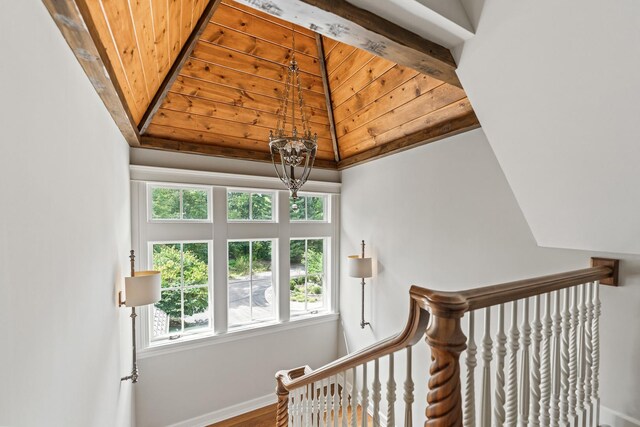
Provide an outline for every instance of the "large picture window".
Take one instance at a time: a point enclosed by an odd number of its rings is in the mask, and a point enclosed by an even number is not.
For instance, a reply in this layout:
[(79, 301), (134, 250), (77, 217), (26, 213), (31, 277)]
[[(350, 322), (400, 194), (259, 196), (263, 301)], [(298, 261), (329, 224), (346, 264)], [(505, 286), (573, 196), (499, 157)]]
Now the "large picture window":
[(333, 204), (337, 196), (319, 193), (304, 193), (294, 202), (281, 187), (253, 189), (237, 186), (248, 182), (246, 177), (239, 178), (236, 185), (227, 185), (234, 181), (225, 174), (224, 185), (213, 185), (210, 174), (197, 184), (194, 173), (184, 174), (189, 183), (132, 181), (132, 242), (137, 254), (137, 269), (158, 269), (162, 276), (161, 301), (140, 309), (141, 332), (140, 345), (143, 351), (164, 351), (167, 347), (220, 336), (256, 328), (284, 326), (318, 316), (333, 315), (337, 306), (336, 295), (337, 273), (332, 267), (335, 263), (338, 225), (333, 220), (339, 207)]
[(203, 329), (209, 329), (211, 325), (209, 291), (209, 244), (204, 242), (152, 243), (151, 248), (153, 264), (153, 269), (161, 272), (162, 280), (161, 300), (153, 306), (152, 340), (169, 336), (174, 338)]
[(318, 312), (324, 309), (325, 303), (325, 239), (291, 239), (290, 244), (290, 300), (291, 314), (296, 315), (300, 314)]
[(274, 319), (273, 266), (273, 242), (269, 240), (254, 240), (252, 241), (229, 241), (228, 246), (228, 292), (229, 304), (228, 314), (230, 327)]

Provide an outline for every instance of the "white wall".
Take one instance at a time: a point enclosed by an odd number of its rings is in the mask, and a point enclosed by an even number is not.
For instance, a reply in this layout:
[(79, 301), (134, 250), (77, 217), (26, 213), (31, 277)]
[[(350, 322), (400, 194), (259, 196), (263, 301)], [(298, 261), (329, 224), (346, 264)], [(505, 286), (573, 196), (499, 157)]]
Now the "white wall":
[(521, 2), (508, 0), (465, 0), (464, 4), (478, 21), (475, 34), (458, 52), (458, 75), (533, 233), (540, 246), (611, 251), (640, 254), (640, 224), (637, 213), (640, 206), (640, 170), (637, 166), (640, 155), (637, 96), (640, 91), (638, 72), (640, 65), (640, 1), (620, 0), (613, 3), (598, 0), (538, 1)]
[(131, 384), (120, 384), (120, 377), (130, 369), (129, 325), (126, 311), (116, 308), (116, 287), (125, 273), (129, 242), (128, 147), (41, 1), (0, 1), (0, 257), (0, 425), (6, 426), (109, 427), (131, 425), (132, 411)]
[[(337, 321), (330, 322), (243, 339), (157, 356), (146, 357), (140, 361), (140, 369), (144, 378), (136, 387), (137, 427), (165, 426), (176, 423), (186, 426), (198, 426), (220, 421), (221, 414), (228, 415), (230, 407), (245, 404), (249, 401), (269, 396), (270, 401), (261, 403), (258, 407), (277, 402), (275, 391), (275, 373), (279, 370), (308, 365), (315, 369), (337, 358)], [(240, 413), (248, 412), (250, 408), (244, 406)], [(195, 418), (199, 421), (185, 422)]]
[[(345, 269), (341, 273), (341, 313), (345, 339), (350, 352), (401, 331), (407, 318), (409, 286), (413, 284), (436, 289), (455, 290), (586, 267), (592, 253), (538, 247), (482, 130), (477, 130), (343, 171), (341, 225), (341, 258), (359, 251), (359, 241), (364, 238), (377, 264), (377, 272), (366, 289), (366, 315), (373, 328), (359, 329), (360, 288), (357, 280), (347, 277)], [(622, 264), (622, 286), (618, 288), (603, 287), (601, 392), (603, 405), (633, 417), (640, 418), (640, 382), (640, 257), (624, 256)], [(426, 344), (418, 344), (414, 361), (419, 370), (413, 377), (426, 379), (416, 384), (416, 396), (424, 396), (429, 362)], [(413, 415), (418, 426), (424, 413), (424, 399), (419, 399)]]

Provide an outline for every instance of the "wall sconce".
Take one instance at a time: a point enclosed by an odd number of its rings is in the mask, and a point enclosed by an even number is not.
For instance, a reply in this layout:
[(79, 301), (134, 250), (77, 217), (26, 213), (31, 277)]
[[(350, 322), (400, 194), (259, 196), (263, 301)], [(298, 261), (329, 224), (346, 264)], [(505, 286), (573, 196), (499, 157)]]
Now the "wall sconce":
[(121, 381), (131, 380), (133, 384), (138, 382), (139, 374), (137, 364), (136, 335), (135, 320), (137, 316), (135, 308), (141, 306), (152, 304), (161, 300), (161, 275), (159, 271), (145, 271), (135, 272), (135, 254), (132, 249), (130, 252), (131, 272), (131, 277), (125, 278), (125, 290), (126, 300), (122, 300), (122, 291), (119, 292), (119, 306), (123, 306), (131, 307), (132, 311), (130, 316), (132, 320), (132, 344), (133, 366), (131, 375), (122, 377)]
[(361, 321), (360, 325), (363, 330), (366, 325), (370, 325), (370, 323), (364, 321), (364, 300), (365, 278), (372, 278), (372, 258), (365, 258), (365, 242), (363, 239), (361, 245), (362, 249), (361, 256), (353, 255), (348, 257), (348, 273), (350, 277), (359, 278), (361, 279), (362, 293), (362, 298)]

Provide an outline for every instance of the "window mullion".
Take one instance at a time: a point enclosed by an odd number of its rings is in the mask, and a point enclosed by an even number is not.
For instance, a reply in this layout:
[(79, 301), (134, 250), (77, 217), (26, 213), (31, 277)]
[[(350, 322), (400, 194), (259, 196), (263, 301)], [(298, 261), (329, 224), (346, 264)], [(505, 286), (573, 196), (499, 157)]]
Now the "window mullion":
[(181, 299), (181, 334), (184, 334), (184, 277), (184, 243), (180, 243), (181, 273), (180, 271), (181, 278), (180, 289)]
[(290, 271), (291, 267), (290, 260), (291, 230), (289, 202), (289, 195), (288, 191), (279, 191), (276, 195), (278, 227), (277, 264), (276, 274), (274, 276), (274, 284), (276, 299), (276, 318), (281, 322), (286, 322), (290, 320), (290, 306), (291, 302), (290, 297), (291, 293), (290, 288)]
[(304, 265), (305, 271), (304, 275), (305, 279), (305, 311), (308, 311), (308, 239), (304, 239), (305, 244), (305, 248), (304, 257), (305, 261)]
[(253, 298), (252, 300), (253, 292), (253, 241), (249, 240), (249, 265), (250, 269), (249, 274), (250, 272), (249, 278), (250, 282), (249, 297), (250, 319), (253, 322)]

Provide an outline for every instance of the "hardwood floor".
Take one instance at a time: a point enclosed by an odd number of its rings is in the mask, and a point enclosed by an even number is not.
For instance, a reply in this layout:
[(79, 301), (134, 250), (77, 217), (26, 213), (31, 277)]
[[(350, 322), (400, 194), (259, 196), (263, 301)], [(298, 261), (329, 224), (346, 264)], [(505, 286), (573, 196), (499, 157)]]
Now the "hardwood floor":
[[(207, 427), (275, 427), (276, 408), (275, 404), (247, 413), (243, 414), (233, 418), (213, 424)], [(362, 426), (362, 414), (361, 407), (358, 407), (357, 412), (357, 424)], [(372, 423), (372, 417), (368, 417), (370, 423)]]

